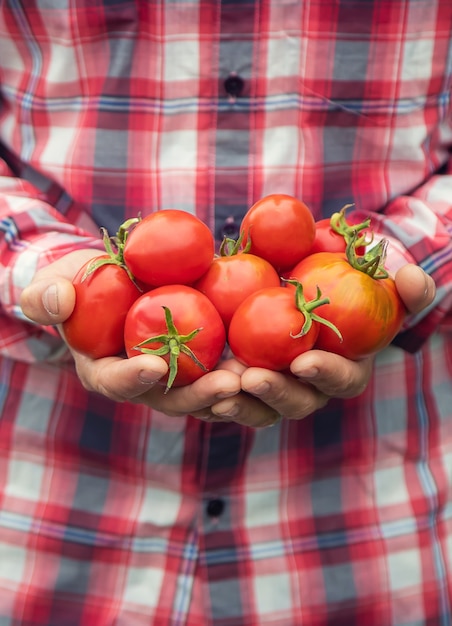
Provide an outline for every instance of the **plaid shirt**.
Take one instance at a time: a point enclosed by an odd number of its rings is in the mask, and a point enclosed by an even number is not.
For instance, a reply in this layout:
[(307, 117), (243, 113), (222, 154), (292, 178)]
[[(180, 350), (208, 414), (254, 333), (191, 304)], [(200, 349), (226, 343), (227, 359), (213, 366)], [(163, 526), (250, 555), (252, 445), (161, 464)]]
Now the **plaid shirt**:
[[(125, 0), (121, 2), (81, 0), (3, 0), (0, 11), (0, 626), (57, 626), (419, 626), (452, 624), (452, 294), (452, 186), (451, 163), (452, 2), (448, 0), (201, 0)], [(219, 238), (235, 229), (247, 207), (272, 191), (301, 196), (318, 219), (351, 202), (390, 242), (389, 265), (393, 270), (408, 260), (420, 264), (437, 282), (438, 294), (432, 308), (408, 322), (395, 344), (379, 355), (368, 389), (356, 400), (331, 400), (326, 408), (300, 422), (284, 421), (274, 429), (252, 430), (233, 424), (206, 424), (189, 417), (177, 420), (138, 405), (118, 404), (82, 389), (56, 330), (27, 323), (18, 305), (21, 291), (37, 269), (79, 247), (99, 247), (99, 225), (113, 232), (126, 217), (172, 207), (198, 213)]]

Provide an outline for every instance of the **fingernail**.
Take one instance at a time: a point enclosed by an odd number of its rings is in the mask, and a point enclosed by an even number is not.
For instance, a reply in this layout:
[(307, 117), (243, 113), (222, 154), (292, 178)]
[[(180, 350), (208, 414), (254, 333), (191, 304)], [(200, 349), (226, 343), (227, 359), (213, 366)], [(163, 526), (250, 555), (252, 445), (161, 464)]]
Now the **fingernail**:
[(218, 399), (224, 399), (237, 395), (238, 391), (237, 390), (229, 391), (225, 390), (218, 393), (217, 393), (215, 397)]
[(425, 299), (428, 295), (429, 291), (429, 279), (427, 273), (422, 270), (423, 271), (425, 284), (424, 295)]
[(233, 417), (237, 416), (239, 412), (239, 408), (237, 404), (233, 404), (223, 410), (220, 405), (220, 407), (219, 408), (215, 408), (214, 414), (219, 416), (226, 417)]
[(318, 369), (314, 367), (310, 368), (304, 369), (303, 370), (294, 372), (294, 373), (298, 378), (307, 379), (312, 379), (317, 377), (319, 373)]
[(270, 390), (271, 387), (269, 382), (265, 381), (264, 381), (251, 388), (247, 389), (248, 392), (252, 394), (257, 396), (262, 395), (266, 393)]
[(280, 423), (282, 419), (282, 415), (278, 415), (272, 422), (264, 426), (264, 427), (269, 428), (275, 427), (276, 425)]
[(42, 300), (44, 307), (48, 313), (52, 316), (57, 316), (59, 313), (59, 309), (58, 292), (57, 285), (51, 284), (45, 291), (42, 296)]
[(152, 385), (156, 383), (158, 378), (157, 374), (153, 372), (149, 372), (145, 370), (141, 370), (138, 375), (139, 382), (145, 385)]

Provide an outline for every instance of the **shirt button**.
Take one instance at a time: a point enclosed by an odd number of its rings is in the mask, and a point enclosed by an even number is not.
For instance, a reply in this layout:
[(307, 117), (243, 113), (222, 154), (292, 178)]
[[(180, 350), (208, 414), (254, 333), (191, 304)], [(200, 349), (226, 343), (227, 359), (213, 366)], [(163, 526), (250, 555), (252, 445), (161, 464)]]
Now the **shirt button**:
[(207, 515), (210, 517), (219, 517), (222, 513), (224, 511), (225, 505), (224, 501), (221, 499), (212, 499), (208, 501), (206, 509)]
[(240, 228), (239, 224), (235, 221), (233, 217), (228, 217), (224, 222), (220, 230), (221, 240), (225, 237), (235, 240), (237, 239), (240, 233)]
[(231, 73), (228, 77), (224, 82), (224, 87), (227, 94), (233, 97), (237, 97), (241, 94), (244, 87), (244, 80), (240, 76)]

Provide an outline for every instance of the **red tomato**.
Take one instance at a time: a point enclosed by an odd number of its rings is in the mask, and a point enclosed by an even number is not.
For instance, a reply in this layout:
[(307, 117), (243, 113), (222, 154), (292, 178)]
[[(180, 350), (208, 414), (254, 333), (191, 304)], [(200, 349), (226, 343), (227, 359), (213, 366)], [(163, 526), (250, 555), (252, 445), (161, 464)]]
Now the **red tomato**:
[[(344, 236), (334, 231), (331, 227), (329, 218), (316, 222), (316, 235), (310, 254), (313, 254), (319, 252), (345, 252), (346, 246), (347, 245)], [(357, 246), (356, 252), (359, 256), (365, 253), (365, 246)]]
[(129, 358), (142, 353), (158, 354), (168, 362), (170, 369), (166, 377), (160, 380), (168, 389), (172, 386), (181, 386), (189, 384), (201, 377), (205, 372), (213, 369), (221, 357), (226, 340), (224, 324), (214, 306), (205, 295), (189, 286), (181, 285), (166, 285), (147, 292), (136, 301), (127, 315), (124, 334), (126, 351)]
[(330, 301), (329, 305), (320, 307), (319, 313), (335, 325), (344, 337), (342, 343), (330, 329), (324, 326), (320, 328), (315, 348), (337, 353), (347, 358), (355, 360), (371, 355), (386, 347), (400, 330), (406, 311), (392, 278), (376, 278), (361, 270), (353, 267), (345, 254), (322, 252), (311, 255), (303, 260), (292, 270), (291, 275), (302, 283), (307, 297), (312, 296), (318, 287)]
[(229, 345), (235, 357), (249, 367), (255, 366), (278, 371), (287, 370), (294, 358), (312, 348), (318, 336), (320, 318), (311, 311), (327, 301), (315, 298), (312, 302), (305, 302), (301, 285), (298, 285), (295, 292), (284, 287), (266, 288), (252, 294), (238, 307), (231, 320), (228, 336)]
[(243, 252), (229, 256), (220, 256), (214, 259), (206, 273), (193, 286), (206, 295), (215, 306), (222, 318), (227, 329), (236, 309), (248, 295), (265, 287), (280, 287), (280, 279), (274, 267), (264, 259), (255, 255)]
[(208, 227), (197, 217), (184, 211), (173, 209), (167, 209), (150, 214), (135, 225), (126, 238), (123, 255), (126, 264), (136, 279), (150, 286), (161, 286), (167, 284), (190, 284), (199, 278), (208, 268), (214, 257), (214, 250), (215, 244), (213, 236)]
[(350, 205), (346, 205), (340, 212), (334, 213), (331, 217), (320, 220), (316, 222), (316, 230), (314, 242), (311, 249), (310, 254), (321, 252), (345, 252), (347, 244), (356, 233), (360, 233), (355, 249), (357, 255), (364, 255), (366, 248), (366, 234), (361, 231), (370, 228), (370, 219), (358, 224), (353, 224), (345, 219), (345, 211)]
[(141, 293), (122, 266), (112, 263), (101, 265), (84, 277), (88, 268), (102, 260), (110, 259), (110, 255), (101, 255), (87, 262), (76, 275), (73, 281), (76, 297), (75, 307), (71, 315), (63, 324), (63, 330), (67, 343), (74, 349), (95, 359), (120, 354), (124, 349), (124, 326), (127, 313), (131, 306)]
[(266, 259), (280, 272), (291, 268), (309, 253), (315, 238), (315, 221), (308, 207), (301, 201), (289, 195), (281, 194), (273, 194), (263, 198), (255, 203), (247, 212), (242, 221), (240, 229), (244, 245), (251, 241), (249, 252)]

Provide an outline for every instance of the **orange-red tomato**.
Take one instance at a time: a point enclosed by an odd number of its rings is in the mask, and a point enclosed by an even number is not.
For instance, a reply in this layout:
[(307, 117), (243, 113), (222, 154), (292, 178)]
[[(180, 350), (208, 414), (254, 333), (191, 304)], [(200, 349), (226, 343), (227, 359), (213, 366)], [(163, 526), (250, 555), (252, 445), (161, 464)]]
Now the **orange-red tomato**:
[[(330, 300), (330, 304), (319, 307), (317, 311), (319, 315), (333, 323), (342, 335), (342, 342), (330, 328), (321, 325), (315, 348), (333, 352), (354, 360), (368, 356), (386, 347), (400, 330), (406, 314), (405, 306), (398, 294), (394, 280), (390, 277), (384, 278), (375, 278), (368, 274), (353, 267), (343, 253), (320, 252), (307, 257), (293, 268), (289, 275), (302, 283), (306, 298), (314, 297), (318, 287), (324, 296)], [(289, 290), (293, 290), (292, 286), (288, 285)]]

